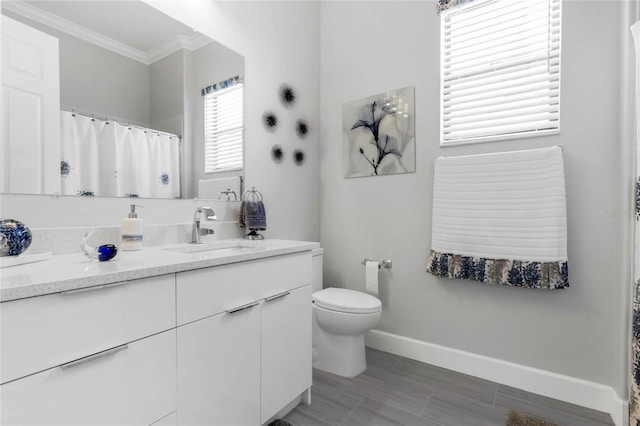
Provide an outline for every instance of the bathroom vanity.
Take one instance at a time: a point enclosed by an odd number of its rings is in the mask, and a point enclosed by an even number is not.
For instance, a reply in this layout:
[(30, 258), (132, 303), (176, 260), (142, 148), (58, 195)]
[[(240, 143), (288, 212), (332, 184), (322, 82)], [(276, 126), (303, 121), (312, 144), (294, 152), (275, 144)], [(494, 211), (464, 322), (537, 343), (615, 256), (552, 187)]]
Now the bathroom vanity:
[(223, 240), (198, 247), (183, 245), (122, 253), (111, 262), (97, 263), (79, 254), (60, 255), (38, 264), (3, 269), (0, 311), (2, 319), (1, 390), (2, 424), (47, 424), (232, 425), (262, 425), (294, 402), (307, 399), (311, 380), (311, 251), (318, 243), (269, 240), (263, 241)]

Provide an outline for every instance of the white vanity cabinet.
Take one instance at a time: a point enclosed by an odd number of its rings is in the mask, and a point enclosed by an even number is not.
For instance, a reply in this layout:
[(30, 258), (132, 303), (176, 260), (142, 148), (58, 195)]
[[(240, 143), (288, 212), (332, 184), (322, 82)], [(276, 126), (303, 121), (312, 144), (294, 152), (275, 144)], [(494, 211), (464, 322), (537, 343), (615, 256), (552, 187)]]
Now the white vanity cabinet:
[(177, 416), (179, 424), (226, 425), (261, 425), (311, 386), (311, 257), (309, 251), (186, 272), (177, 274), (177, 304), (178, 327), (177, 331), (178, 391)]
[[(311, 338), (312, 327), (311, 284), (312, 272), (311, 251), (305, 249), (267, 257), (250, 257), (234, 263), (204, 263), (207, 267), (97, 286), (60, 291), (72, 287), (68, 281), (60, 285), (58, 292), (32, 297), (26, 293), (21, 298), (0, 303), (0, 425), (115, 425), (166, 426), (172, 425), (257, 426), (264, 424), (309, 390), (312, 381)], [(48, 276), (39, 279), (54, 290), (59, 283), (46, 283)], [(187, 266), (192, 269), (200, 264), (196, 260)], [(126, 272), (137, 277), (134, 270)]]
[(149, 425), (175, 411), (176, 385), (175, 274), (167, 275), (6, 302), (0, 305), (2, 340), (2, 384), (0, 388), (2, 400), (1, 420), (2, 425), (99, 425)]

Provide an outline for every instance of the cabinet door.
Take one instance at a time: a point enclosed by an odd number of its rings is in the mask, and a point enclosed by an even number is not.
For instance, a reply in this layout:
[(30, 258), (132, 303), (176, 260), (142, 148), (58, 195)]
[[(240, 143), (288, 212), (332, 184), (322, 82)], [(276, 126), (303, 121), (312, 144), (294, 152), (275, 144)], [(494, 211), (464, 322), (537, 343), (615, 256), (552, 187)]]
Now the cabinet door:
[(175, 410), (176, 392), (176, 333), (174, 329), (144, 339), (114, 348), (106, 352), (4, 384), (0, 388), (2, 396), (1, 425), (148, 425)]
[(235, 312), (228, 311), (177, 328), (178, 340), (177, 360), (178, 364), (178, 425), (223, 425), (227, 426), (240, 425), (258, 425), (260, 418), (260, 308), (257, 303), (249, 307)]
[(261, 416), (261, 423), (265, 422), (299, 395), (312, 385), (312, 348), (311, 335), (312, 331), (311, 300), (311, 286), (307, 285), (294, 290), (270, 297), (264, 300), (261, 307), (261, 327), (262, 341), (261, 364), (261, 395), (262, 399)]

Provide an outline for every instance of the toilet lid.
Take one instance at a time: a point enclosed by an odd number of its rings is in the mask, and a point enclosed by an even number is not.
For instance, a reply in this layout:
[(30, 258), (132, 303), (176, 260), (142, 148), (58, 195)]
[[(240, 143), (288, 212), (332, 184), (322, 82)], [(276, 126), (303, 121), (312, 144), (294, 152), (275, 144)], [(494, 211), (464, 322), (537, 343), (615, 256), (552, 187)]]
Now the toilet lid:
[(340, 288), (327, 288), (312, 294), (313, 300), (317, 306), (327, 309), (337, 311), (351, 313), (372, 313), (380, 311), (381, 307), (381, 301), (375, 297), (363, 292)]

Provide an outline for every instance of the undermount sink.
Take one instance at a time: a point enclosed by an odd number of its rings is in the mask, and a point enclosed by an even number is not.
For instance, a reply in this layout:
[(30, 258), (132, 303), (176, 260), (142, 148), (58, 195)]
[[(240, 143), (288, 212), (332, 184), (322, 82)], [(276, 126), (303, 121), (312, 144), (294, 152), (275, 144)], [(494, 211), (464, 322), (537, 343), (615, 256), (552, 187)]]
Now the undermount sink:
[(218, 242), (204, 243), (200, 244), (188, 243), (178, 246), (165, 248), (165, 250), (184, 253), (203, 253), (205, 252), (218, 255), (225, 255), (245, 253), (253, 251), (260, 250), (260, 247), (258, 247), (249, 243), (239, 241), (229, 242), (224, 242), (216, 241)]

